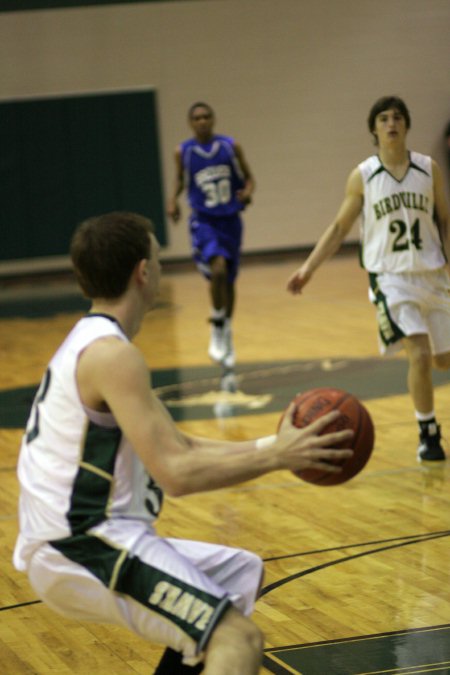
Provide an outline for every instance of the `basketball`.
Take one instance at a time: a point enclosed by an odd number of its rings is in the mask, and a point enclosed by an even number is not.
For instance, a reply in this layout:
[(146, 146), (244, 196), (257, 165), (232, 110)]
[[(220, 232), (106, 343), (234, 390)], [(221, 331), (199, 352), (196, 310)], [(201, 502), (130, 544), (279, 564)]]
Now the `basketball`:
[(333, 447), (339, 448), (350, 448), (354, 450), (353, 456), (344, 460), (342, 464), (342, 472), (338, 474), (328, 473), (315, 469), (307, 469), (293, 473), (303, 480), (312, 483), (322, 486), (338, 485), (349, 480), (361, 471), (369, 460), (373, 449), (375, 437), (374, 426), (370, 414), (361, 402), (353, 395), (343, 390), (331, 388), (316, 388), (298, 395), (294, 400), (296, 408), (293, 417), (293, 422), (296, 427), (302, 428), (308, 425), (319, 417), (334, 410), (340, 410), (341, 416), (324, 428), (322, 435), (350, 428), (354, 431), (354, 437)]

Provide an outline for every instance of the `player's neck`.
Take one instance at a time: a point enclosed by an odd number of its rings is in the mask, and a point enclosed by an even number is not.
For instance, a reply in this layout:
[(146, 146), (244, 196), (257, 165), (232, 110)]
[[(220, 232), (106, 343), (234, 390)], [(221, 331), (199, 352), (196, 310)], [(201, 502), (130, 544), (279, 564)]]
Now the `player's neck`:
[(409, 163), (409, 152), (404, 144), (399, 145), (395, 144), (395, 145), (380, 147), (378, 154), (383, 165), (388, 168), (393, 168), (400, 169), (406, 167)]
[(409, 151), (403, 146), (400, 148), (396, 148), (392, 147), (388, 148), (380, 148), (379, 156), (382, 163), (385, 168), (395, 179), (399, 181), (403, 180), (407, 173), (409, 168), (410, 159), (409, 158)]
[(202, 134), (196, 134), (195, 136), (195, 140), (200, 144), (205, 145), (213, 141), (214, 135), (213, 133), (212, 133), (204, 135)]
[(110, 317), (117, 322), (127, 337), (131, 340), (138, 333), (142, 319), (141, 312), (132, 311), (130, 305), (124, 302), (118, 301), (109, 301), (106, 299), (95, 299), (89, 312), (92, 314), (101, 314)]

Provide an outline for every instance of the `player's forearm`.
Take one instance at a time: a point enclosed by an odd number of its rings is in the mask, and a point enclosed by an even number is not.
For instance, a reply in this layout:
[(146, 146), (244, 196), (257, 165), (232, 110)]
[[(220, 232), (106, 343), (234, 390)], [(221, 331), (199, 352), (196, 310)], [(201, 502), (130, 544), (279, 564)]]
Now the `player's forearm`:
[(182, 180), (178, 180), (175, 185), (174, 190), (173, 189), (171, 200), (174, 202), (176, 202), (180, 194), (183, 192), (184, 188), (184, 181)]
[(339, 249), (345, 234), (340, 226), (337, 222), (333, 222), (327, 229), (317, 243), (313, 250), (308, 257), (304, 265), (309, 274), (311, 274), (326, 260), (334, 255)]
[(266, 443), (255, 440), (236, 443), (224, 442), (215, 442), (209, 444), (205, 441), (198, 444), (195, 439), (191, 439), (192, 452), (177, 454), (168, 459), (170, 466), (170, 478), (165, 487), (166, 491), (173, 496), (180, 496), (227, 487), (255, 478), (281, 467), (277, 455), (272, 448), (275, 437), (269, 437)]

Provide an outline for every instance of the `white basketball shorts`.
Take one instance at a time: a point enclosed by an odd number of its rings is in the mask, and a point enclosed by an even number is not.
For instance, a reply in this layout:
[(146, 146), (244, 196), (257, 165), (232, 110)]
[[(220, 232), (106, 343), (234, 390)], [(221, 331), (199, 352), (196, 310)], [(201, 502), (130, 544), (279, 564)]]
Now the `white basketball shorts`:
[(379, 344), (381, 353), (388, 353), (402, 348), (402, 338), (418, 334), (425, 334), (429, 337), (432, 355), (450, 352), (450, 280), (446, 268), (428, 272), (394, 274), (390, 273), (370, 273), (369, 299), (376, 305), (379, 334)]
[[(43, 544), (38, 548), (29, 562), (28, 571), (30, 582), (39, 597), (54, 610), (72, 619), (117, 624), (128, 628), (149, 641), (166, 645), (183, 654), (184, 663), (193, 665), (199, 661), (213, 630), (229, 607), (233, 605), (245, 615), (251, 614), (261, 585), (263, 569), (262, 562), (258, 556), (244, 550), (194, 541), (160, 538), (144, 524), (126, 520), (111, 521), (102, 524), (96, 534), (82, 534)], [(141, 529), (137, 537), (129, 531), (137, 527)]]

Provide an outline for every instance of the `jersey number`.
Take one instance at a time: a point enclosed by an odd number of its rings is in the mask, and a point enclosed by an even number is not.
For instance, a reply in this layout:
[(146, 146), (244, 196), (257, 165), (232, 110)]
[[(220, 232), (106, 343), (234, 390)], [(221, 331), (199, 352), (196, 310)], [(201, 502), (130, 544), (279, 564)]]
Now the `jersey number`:
[(205, 195), (205, 207), (212, 208), (220, 204), (225, 204), (229, 202), (231, 198), (231, 188), (229, 179), (224, 178), (216, 182), (208, 182), (203, 184), (201, 188)]
[(157, 517), (161, 509), (163, 501), (163, 491), (151, 477), (149, 477), (146, 494), (145, 501), (145, 505), (150, 514)]
[(389, 230), (395, 237), (392, 248), (393, 252), (396, 252), (408, 250), (410, 245), (410, 240), (417, 250), (422, 250), (422, 240), (420, 236), (420, 220), (417, 218), (411, 227), (411, 236), (407, 237), (407, 224), (401, 220), (395, 220), (390, 223)]
[(32, 407), (26, 431), (26, 439), (27, 443), (31, 443), (39, 434), (39, 405), (44, 399), (48, 391), (51, 379), (51, 373), (50, 369), (47, 369), (38, 389), (35, 396)]

